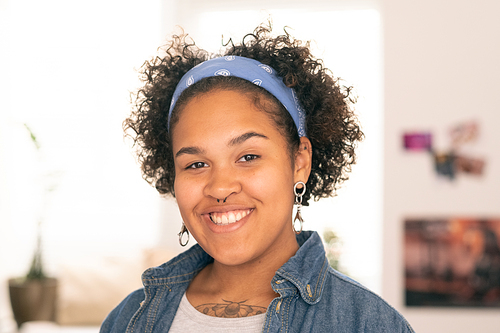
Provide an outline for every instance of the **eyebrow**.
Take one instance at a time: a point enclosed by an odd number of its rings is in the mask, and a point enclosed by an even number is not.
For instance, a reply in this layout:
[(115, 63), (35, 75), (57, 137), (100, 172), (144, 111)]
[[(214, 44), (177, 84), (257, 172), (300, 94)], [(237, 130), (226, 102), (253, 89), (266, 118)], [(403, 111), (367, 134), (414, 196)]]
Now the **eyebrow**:
[(205, 151), (197, 147), (184, 147), (180, 149), (175, 155), (176, 158), (184, 154), (190, 154), (192, 155), (201, 154), (205, 153), (203, 152)]
[[(228, 146), (233, 146), (238, 145), (242, 143), (251, 138), (256, 137), (267, 139), (269, 139), (268, 137), (263, 134), (258, 133), (254, 132), (248, 132), (230, 140), (228, 144)], [(190, 146), (188, 147), (184, 147), (179, 150), (175, 155), (176, 158), (182, 155), (186, 154), (190, 155), (203, 154), (206, 152), (204, 150), (198, 147), (194, 146)]]
[(254, 132), (247, 132), (249, 133), (245, 133), (237, 137), (230, 140), (228, 144), (228, 146), (233, 146), (238, 145), (251, 138), (256, 137), (267, 139), (269, 139), (268, 137), (262, 134)]

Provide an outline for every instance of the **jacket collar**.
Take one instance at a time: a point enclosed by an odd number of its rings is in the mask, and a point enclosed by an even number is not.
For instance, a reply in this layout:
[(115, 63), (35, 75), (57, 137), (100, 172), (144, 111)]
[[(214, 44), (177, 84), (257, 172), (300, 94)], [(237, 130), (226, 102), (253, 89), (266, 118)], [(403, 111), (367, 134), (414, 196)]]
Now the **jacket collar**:
[(300, 247), (296, 254), (285, 263), (277, 272), (272, 282), (275, 290), (281, 288), (274, 285), (281, 285), (287, 281), (296, 287), (304, 301), (309, 304), (314, 304), (320, 301), (329, 265), (322, 242), (317, 232), (304, 231), (296, 237)]
[[(296, 254), (287, 261), (276, 273), (272, 281), (272, 285), (274, 289), (284, 296), (286, 290), (297, 289), (301, 297), (309, 304), (315, 304), (320, 300), (327, 272), (329, 266), (321, 240), (317, 232), (308, 231), (304, 231), (297, 236), (297, 241), (300, 247)], [(145, 271), (142, 276), (144, 287), (153, 286), (165, 285), (170, 288), (184, 284), (187, 286), (197, 273), (214, 260), (197, 244), (186, 251), (160, 266), (151, 268)]]
[(194, 244), (191, 248), (175, 257), (167, 262), (157, 267), (147, 269), (142, 275), (142, 279), (144, 286), (163, 285), (171, 286), (184, 283), (190, 284), (189, 283), (199, 271), (213, 261), (213, 258), (208, 255), (198, 244)]

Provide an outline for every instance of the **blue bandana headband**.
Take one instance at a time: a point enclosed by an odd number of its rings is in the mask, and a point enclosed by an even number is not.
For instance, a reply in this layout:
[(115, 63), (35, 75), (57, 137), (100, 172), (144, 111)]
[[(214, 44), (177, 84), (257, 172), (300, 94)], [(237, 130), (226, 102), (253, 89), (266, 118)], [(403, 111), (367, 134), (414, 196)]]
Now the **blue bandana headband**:
[(169, 124), (172, 111), (178, 98), (185, 89), (204, 78), (216, 76), (232, 76), (241, 78), (251, 82), (265, 89), (279, 100), (292, 117), (298, 130), (299, 137), (306, 137), (305, 124), (305, 114), (302, 108), (294, 90), (285, 85), (274, 69), (253, 59), (237, 56), (227, 56), (218, 58), (211, 59), (199, 64), (191, 69), (182, 77), (175, 90), (173, 95), (168, 118)]

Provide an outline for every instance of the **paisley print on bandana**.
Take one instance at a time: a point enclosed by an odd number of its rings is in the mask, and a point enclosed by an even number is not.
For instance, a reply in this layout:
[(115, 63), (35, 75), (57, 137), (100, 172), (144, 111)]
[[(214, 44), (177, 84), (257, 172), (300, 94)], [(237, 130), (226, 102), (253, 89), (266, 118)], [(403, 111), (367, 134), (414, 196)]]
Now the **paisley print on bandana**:
[(304, 111), (294, 90), (286, 86), (283, 82), (282, 78), (277, 75), (274, 69), (253, 59), (237, 56), (226, 56), (208, 60), (196, 66), (187, 72), (181, 79), (174, 92), (169, 112), (168, 122), (170, 123), (170, 119), (171, 113), (175, 106), (176, 101), (185, 89), (204, 78), (216, 76), (233, 76), (241, 78), (251, 82), (263, 88), (276, 97), (282, 104), (292, 117), (297, 128), (300, 137), (306, 136), (305, 115)]

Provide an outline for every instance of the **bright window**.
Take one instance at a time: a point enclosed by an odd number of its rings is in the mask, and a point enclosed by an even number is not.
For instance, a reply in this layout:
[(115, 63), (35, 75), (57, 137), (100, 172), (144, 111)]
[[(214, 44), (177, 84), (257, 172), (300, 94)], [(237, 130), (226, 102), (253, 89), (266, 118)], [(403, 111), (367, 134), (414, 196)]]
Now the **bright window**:
[[(0, 257), (1, 278), (27, 273), (34, 245), (37, 221), (42, 217), (45, 261), (52, 275), (58, 264), (71, 259), (75, 252), (119, 253), (151, 245), (157, 242), (159, 194), (141, 179), (140, 171), (128, 146), (124, 143), (121, 123), (130, 112), (129, 93), (139, 86), (138, 76), (136, 71), (146, 59), (154, 55), (160, 42), (160, 0), (139, 1), (133, 0), (115, 2), (95, 0), (85, 1), (54, 1), (19, 0), (9, 2), (1, 7), (2, 21), (1, 49), (2, 55), (0, 82), (2, 89), (0, 136), (0, 231), (0, 254), (17, 253)], [(54, 171), (59, 172), (56, 189), (49, 197), (43, 190), (44, 175)], [(28, 124), (36, 135), (41, 147), (39, 155), (32, 143), (23, 123)]]
[[(358, 163), (354, 167), (350, 178), (339, 192), (337, 197), (329, 199), (322, 199), (304, 210), (305, 228), (319, 231), (321, 235), (325, 229), (332, 229), (339, 235), (343, 244), (340, 265), (348, 274), (376, 292), (380, 292), (381, 286), (382, 249), (381, 244), (382, 210), (382, 167), (383, 123), (382, 98), (382, 47), (380, 14), (375, 8), (368, 8), (351, 10), (345, 7), (341, 9), (326, 5), (322, 5), (320, 10), (313, 0), (310, 6), (302, 8), (266, 10), (238, 10), (243, 5), (233, 4), (222, 10), (216, 10), (206, 7), (190, 10), (190, 15), (183, 17), (182, 26), (200, 47), (217, 52), (218, 46), (232, 38), (238, 42), (243, 35), (250, 32), (260, 23), (271, 17), (275, 33), (281, 33), (283, 27), (287, 26), (290, 34), (299, 39), (312, 41), (311, 45), (315, 56), (322, 59), (335, 76), (342, 78), (345, 84), (354, 86), (358, 99), (356, 110), (366, 137), (358, 151)], [(272, 7), (275, 2), (269, 0), (267, 8)], [(213, 7), (220, 9), (215, 1)]]

